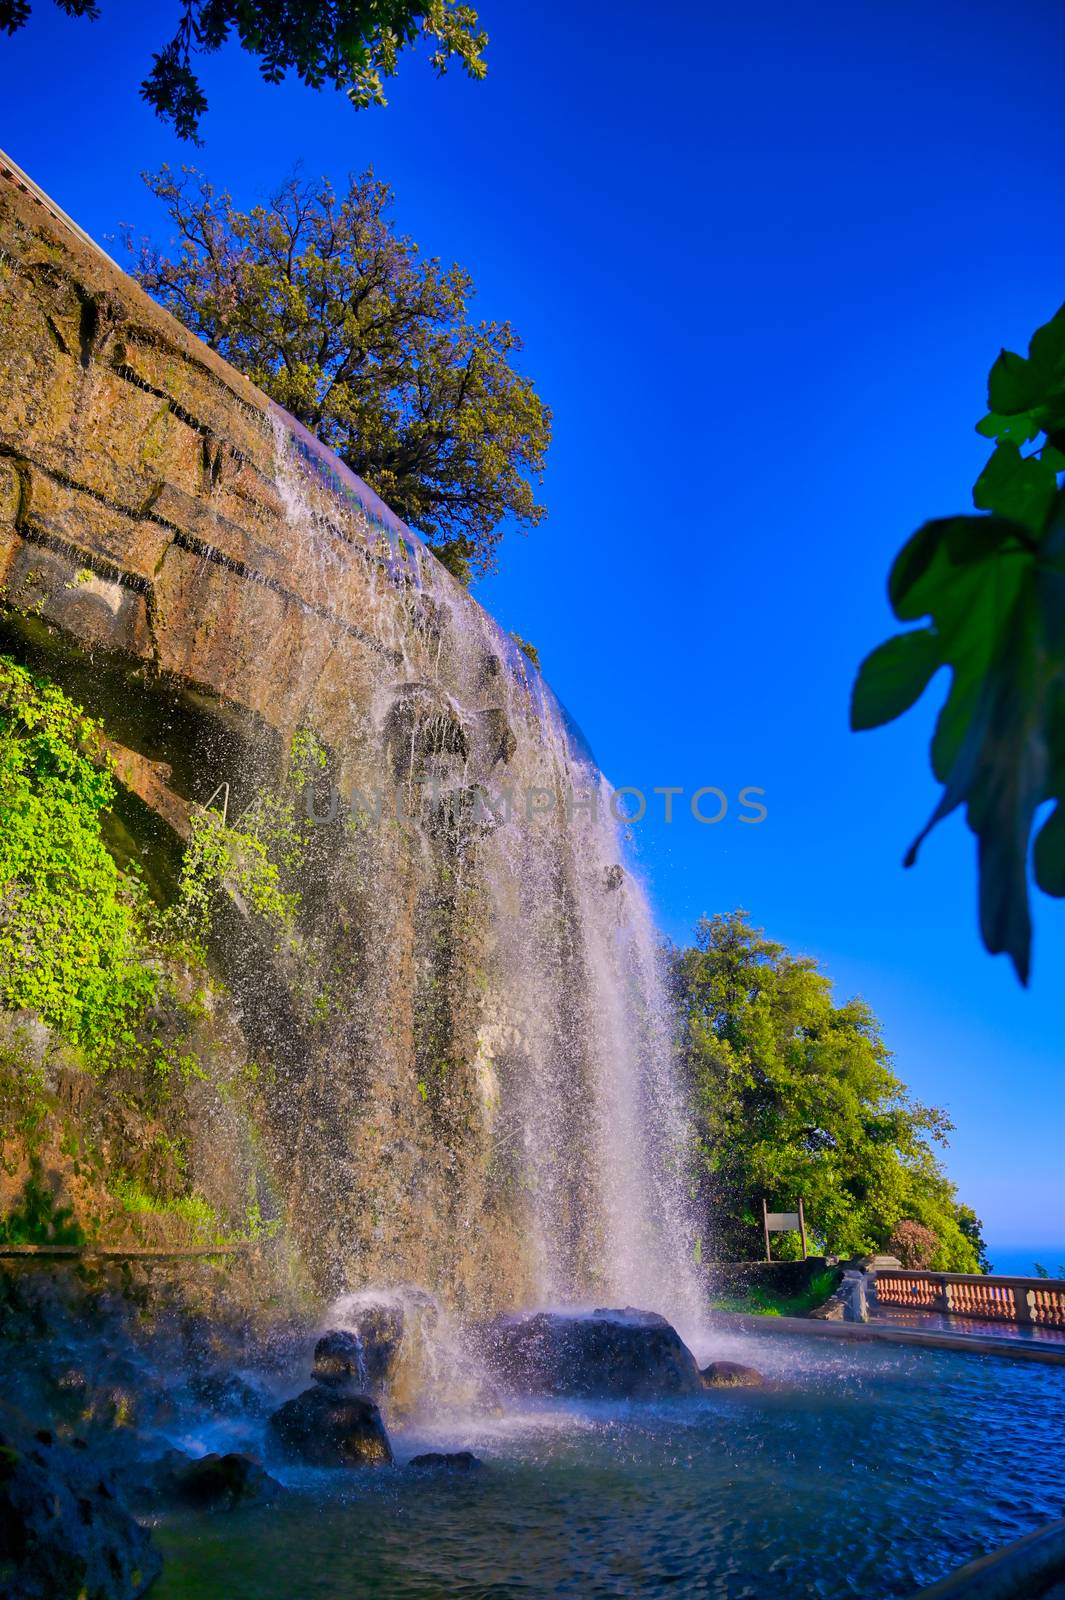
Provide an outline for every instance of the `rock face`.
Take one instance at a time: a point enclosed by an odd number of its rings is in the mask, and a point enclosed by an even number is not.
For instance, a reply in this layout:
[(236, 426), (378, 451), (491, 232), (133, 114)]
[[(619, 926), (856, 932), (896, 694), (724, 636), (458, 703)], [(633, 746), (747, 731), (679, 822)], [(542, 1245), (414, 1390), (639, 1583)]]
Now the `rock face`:
[(482, 1331), (483, 1355), (510, 1392), (535, 1395), (622, 1399), (645, 1399), (698, 1393), (703, 1386), (695, 1360), (673, 1327), (659, 1315), (627, 1308), (575, 1315), (551, 1313), (499, 1318)]
[[(503, 783), (518, 742), (514, 719), (536, 722), (525, 659), (370, 490), (303, 435), (286, 429), (268, 399), (191, 335), (36, 200), (0, 175), (0, 648), (61, 682), (104, 727), (118, 773), (152, 824), (138, 845), (155, 850), (159, 821), (180, 838), (193, 810), (226, 784), (233, 817), (263, 788), (305, 802), (287, 783), (293, 737), (313, 734), (328, 763), (308, 804), (320, 820), (303, 873), (305, 914), (296, 957), (281, 963), (235, 903), (213, 954), (245, 1020), (247, 1057), (262, 1068), (253, 1141), (291, 1237), (320, 1288), (335, 1292), (356, 1282), (410, 1278), (487, 1310), (530, 1291), (523, 1218), (505, 1169), (493, 1161), (500, 1069), (485, 1041), (486, 997), (495, 986), (491, 934), (484, 928), (485, 872), (474, 856), (491, 810), (480, 801)], [(352, 816), (373, 818), (379, 796), (384, 822), (359, 829)], [(486, 643), (463, 638), (468, 622)]]
[(282, 1453), (290, 1459), (321, 1467), (345, 1467), (389, 1464), (394, 1457), (377, 1405), (366, 1397), (333, 1393), (324, 1386), (315, 1386), (285, 1403), (269, 1420), (270, 1433)]
[(0, 1435), (0, 1591), (7, 1600), (56, 1600), (60, 1597), (92, 1596), (92, 1600), (129, 1600), (144, 1593), (161, 1570), (161, 1561), (149, 1535), (122, 1506), (115, 1482), (90, 1455), (57, 1443), (47, 1431), (26, 1438), (6, 1425)]

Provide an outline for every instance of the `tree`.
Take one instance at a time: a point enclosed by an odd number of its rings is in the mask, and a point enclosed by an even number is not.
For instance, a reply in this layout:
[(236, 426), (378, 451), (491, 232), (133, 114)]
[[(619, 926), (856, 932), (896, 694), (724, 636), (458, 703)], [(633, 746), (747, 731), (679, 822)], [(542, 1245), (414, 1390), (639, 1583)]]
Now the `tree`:
[(845, 1257), (881, 1249), (898, 1221), (913, 1219), (935, 1232), (940, 1246), (934, 1262), (943, 1270), (976, 1271), (980, 1260), (979, 1222), (962, 1207), (931, 1146), (944, 1143), (951, 1126), (944, 1112), (915, 1102), (893, 1071), (874, 1013), (858, 998), (837, 1006), (829, 982), (812, 959), (792, 956), (738, 912), (700, 920), (694, 947), (674, 953), (673, 972), (679, 1021), (679, 1043), (696, 1127), (695, 1183), (713, 1246), (725, 1258), (744, 1259), (761, 1254), (761, 1204), (790, 1209), (801, 1195), (810, 1231), (822, 1249)]
[(1022, 984), (1029, 980), (1031, 938), (1027, 875), (1031, 834), (1041, 805), (1054, 802), (1031, 851), (1035, 882), (1050, 896), (1065, 897), (1065, 487), (1065, 306), (1032, 336), (1027, 357), (1003, 350), (989, 372), (987, 413), (976, 430), (996, 443), (971, 496), (978, 513), (926, 522), (903, 547), (890, 573), (889, 595), (895, 614), (903, 623), (930, 619), (927, 625), (892, 637), (862, 663), (852, 695), (851, 726), (865, 730), (893, 720), (915, 704), (941, 666), (951, 668), (951, 683), (931, 744), (931, 765), (944, 790), (934, 813), (907, 853), (908, 866), (931, 828), (962, 804), (978, 841), (981, 933), (990, 953), (1008, 952)]
[(329, 183), (288, 180), (269, 202), (244, 213), (192, 168), (177, 177), (166, 167), (145, 181), (166, 206), (179, 233), (179, 252), (171, 257), (143, 243), (135, 275), (152, 295), (328, 444), (434, 547), (448, 566), (464, 580), (494, 569), (504, 517), (532, 526), (544, 517), (528, 475), (540, 479), (550, 438), (551, 412), (511, 363), (523, 346), (510, 324), (467, 320), (474, 287), (468, 272), (424, 255), (391, 224), (392, 191), (368, 171), (338, 197)]
[[(470, 78), (483, 79), (487, 69), (482, 56), (488, 36), (478, 29), (478, 13), (458, 0), (178, 0), (175, 34), (153, 58), (153, 64), (140, 93), (162, 119), (172, 122), (179, 136), (199, 144), (199, 124), (208, 104), (193, 66), (194, 56), (215, 53), (235, 34), (242, 47), (258, 59), (263, 79), (276, 85), (292, 69), (307, 86), (318, 90), (328, 83), (343, 92), (356, 108), (386, 104), (383, 81), (396, 73), (398, 54), (424, 37), (431, 47), (430, 63), (441, 76), (456, 57)], [(32, 8), (30, 0), (0, 0), (0, 29), (12, 35), (28, 21)], [(69, 16), (98, 19), (101, 10), (96, 0), (55, 0)]]

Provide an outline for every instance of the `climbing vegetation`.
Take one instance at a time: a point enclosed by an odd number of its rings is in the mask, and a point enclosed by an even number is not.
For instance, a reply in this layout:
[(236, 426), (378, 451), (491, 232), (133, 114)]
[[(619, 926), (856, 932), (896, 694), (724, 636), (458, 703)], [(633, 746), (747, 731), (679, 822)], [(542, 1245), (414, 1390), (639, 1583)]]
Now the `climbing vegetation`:
[(114, 781), (100, 742), (100, 730), (58, 687), (35, 677), (13, 661), (0, 658), (0, 1006), (31, 1010), (93, 1057), (116, 1038), (129, 1035), (135, 1019), (155, 994), (159, 974), (146, 960), (150, 911), (148, 896), (135, 870), (120, 871), (101, 839), (101, 818), (114, 798)]
[(325, 770), (326, 752), (312, 733), (299, 729), (292, 740), (287, 785), (280, 791), (261, 789), (238, 819), (230, 825), (220, 810), (202, 807), (193, 813), (189, 840), (185, 849), (177, 899), (167, 918), (169, 927), (202, 956), (220, 893), (229, 893), (241, 908), (258, 918), (272, 933), (276, 944), (292, 932), (301, 899), (298, 883), (310, 834), (310, 821), (297, 811), (296, 797)]
[(1050, 805), (1031, 850), (1033, 878), (1047, 895), (1065, 897), (1065, 487), (1065, 311), (1064, 307), (1031, 338), (1027, 356), (1003, 350), (988, 374), (988, 413), (976, 427), (995, 446), (972, 491), (975, 513), (926, 522), (901, 550), (890, 573), (889, 596), (898, 620), (922, 625), (893, 637), (864, 660), (853, 689), (851, 723), (855, 729), (869, 729), (893, 720), (914, 705), (941, 667), (949, 668), (950, 683), (931, 744), (931, 767), (944, 790), (928, 822), (907, 852), (907, 866), (934, 825), (962, 805), (978, 841), (980, 929), (990, 953), (1008, 953), (1023, 984), (1029, 980), (1031, 939), (1028, 876), (1031, 837), (1041, 806)]

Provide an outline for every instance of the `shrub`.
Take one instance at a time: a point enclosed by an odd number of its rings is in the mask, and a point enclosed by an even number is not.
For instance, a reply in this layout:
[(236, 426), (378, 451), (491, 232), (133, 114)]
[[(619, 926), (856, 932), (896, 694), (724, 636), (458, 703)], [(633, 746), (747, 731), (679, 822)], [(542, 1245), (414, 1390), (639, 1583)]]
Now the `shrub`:
[(914, 1220), (902, 1220), (896, 1224), (888, 1240), (888, 1251), (899, 1259), (904, 1267), (912, 1269), (928, 1268), (940, 1249), (940, 1241), (936, 1233), (924, 1225)]

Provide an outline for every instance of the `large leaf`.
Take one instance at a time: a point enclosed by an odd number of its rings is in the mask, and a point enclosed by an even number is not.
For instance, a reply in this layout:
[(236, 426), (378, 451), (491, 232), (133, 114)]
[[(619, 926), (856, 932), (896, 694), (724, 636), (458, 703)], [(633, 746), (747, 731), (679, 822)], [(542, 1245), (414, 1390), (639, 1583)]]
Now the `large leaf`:
[(872, 652), (862, 664), (852, 692), (851, 727), (855, 730), (869, 729), (893, 720), (915, 703), (942, 662), (940, 642), (929, 628), (895, 636)]
[[(1033, 827), (1044, 803), (1056, 802), (1040, 830), (1031, 856), (1036, 883), (1050, 895), (1065, 896), (1065, 491), (1058, 485), (1065, 468), (1065, 306), (1031, 340), (1027, 357), (1003, 350), (988, 376), (989, 413), (977, 430), (998, 442), (974, 487), (973, 502), (982, 515), (953, 517), (925, 523), (902, 548), (889, 577), (889, 597), (899, 621), (928, 625), (888, 641), (866, 659), (855, 682), (851, 716), (854, 728), (874, 727), (902, 713), (917, 701), (939, 664), (950, 667), (950, 687), (936, 723), (931, 749), (932, 768), (944, 788), (932, 815), (906, 855), (911, 865), (923, 840), (939, 821), (961, 806), (978, 841), (981, 934), (990, 952), (1008, 952), (1023, 983), (1029, 975), (1031, 931), (1028, 897), (1028, 858)], [(1042, 443), (1023, 455), (1021, 446), (1043, 435)]]
[[(930, 626), (891, 639), (864, 662), (855, 685), (851, 725), (858, 729), (889, 721), (913, 704), (941, 663), (951, 667), (950, 687), (932, 740), (932, 766), (944, 789), (930, 819), (906, 855), (907, 866), (915, 861), (920, 844), (936, 824), (962, 805), (978, 841), (981, 933), (990, 952), (1008, 952), (1023, 983), (1029, 979), (1031, 933), (1027, 889), (1027, 853), (1038, 806), (1051, 794), (1054, 765), (1048, 711), (1065, 657), (1065, 560), (1059, 546), (1065, 539), (1052, 517), (1037, 538), (1030, 525), (1000, 516), (945, 519), (924, 525), (901, 552), (891, 576), (890, 592), (897, 617), (909, 623), (928, 618)], [(1044, 829), (1040, 877), (1054, 893), (1065, 872), (1059, 861), (1059, 824)]]
[[(1049, 751), (1051, 768), (1047, 784), (1047, 797), (1057, 802), (1036, 837), (1033, 853), (1033, 869), (1036, 882), (1045, 893), (1058, 898), (1065, 897), (1065, 686), (1060, 681), (1053, 690), (1047, 718)], [(1048, 641), (1052, 641), (1057, 654), (1065, 657), (1065, 576), (1052, 564), (1040, 576), (1040, 601), (1043, 612), (1043, 628)], [(1052, 563), (1056, 558), (1057, 537), (1049, 541)]]
[(1057, 478), (1052, 460), (1033, 455), (1023, 457), (1016, 443), (1005, 441), (999, 443), (974, 486), (973, 501), (978, 508), (991, 511), (1037, 532), (1042, 529), (1057, 492)]

